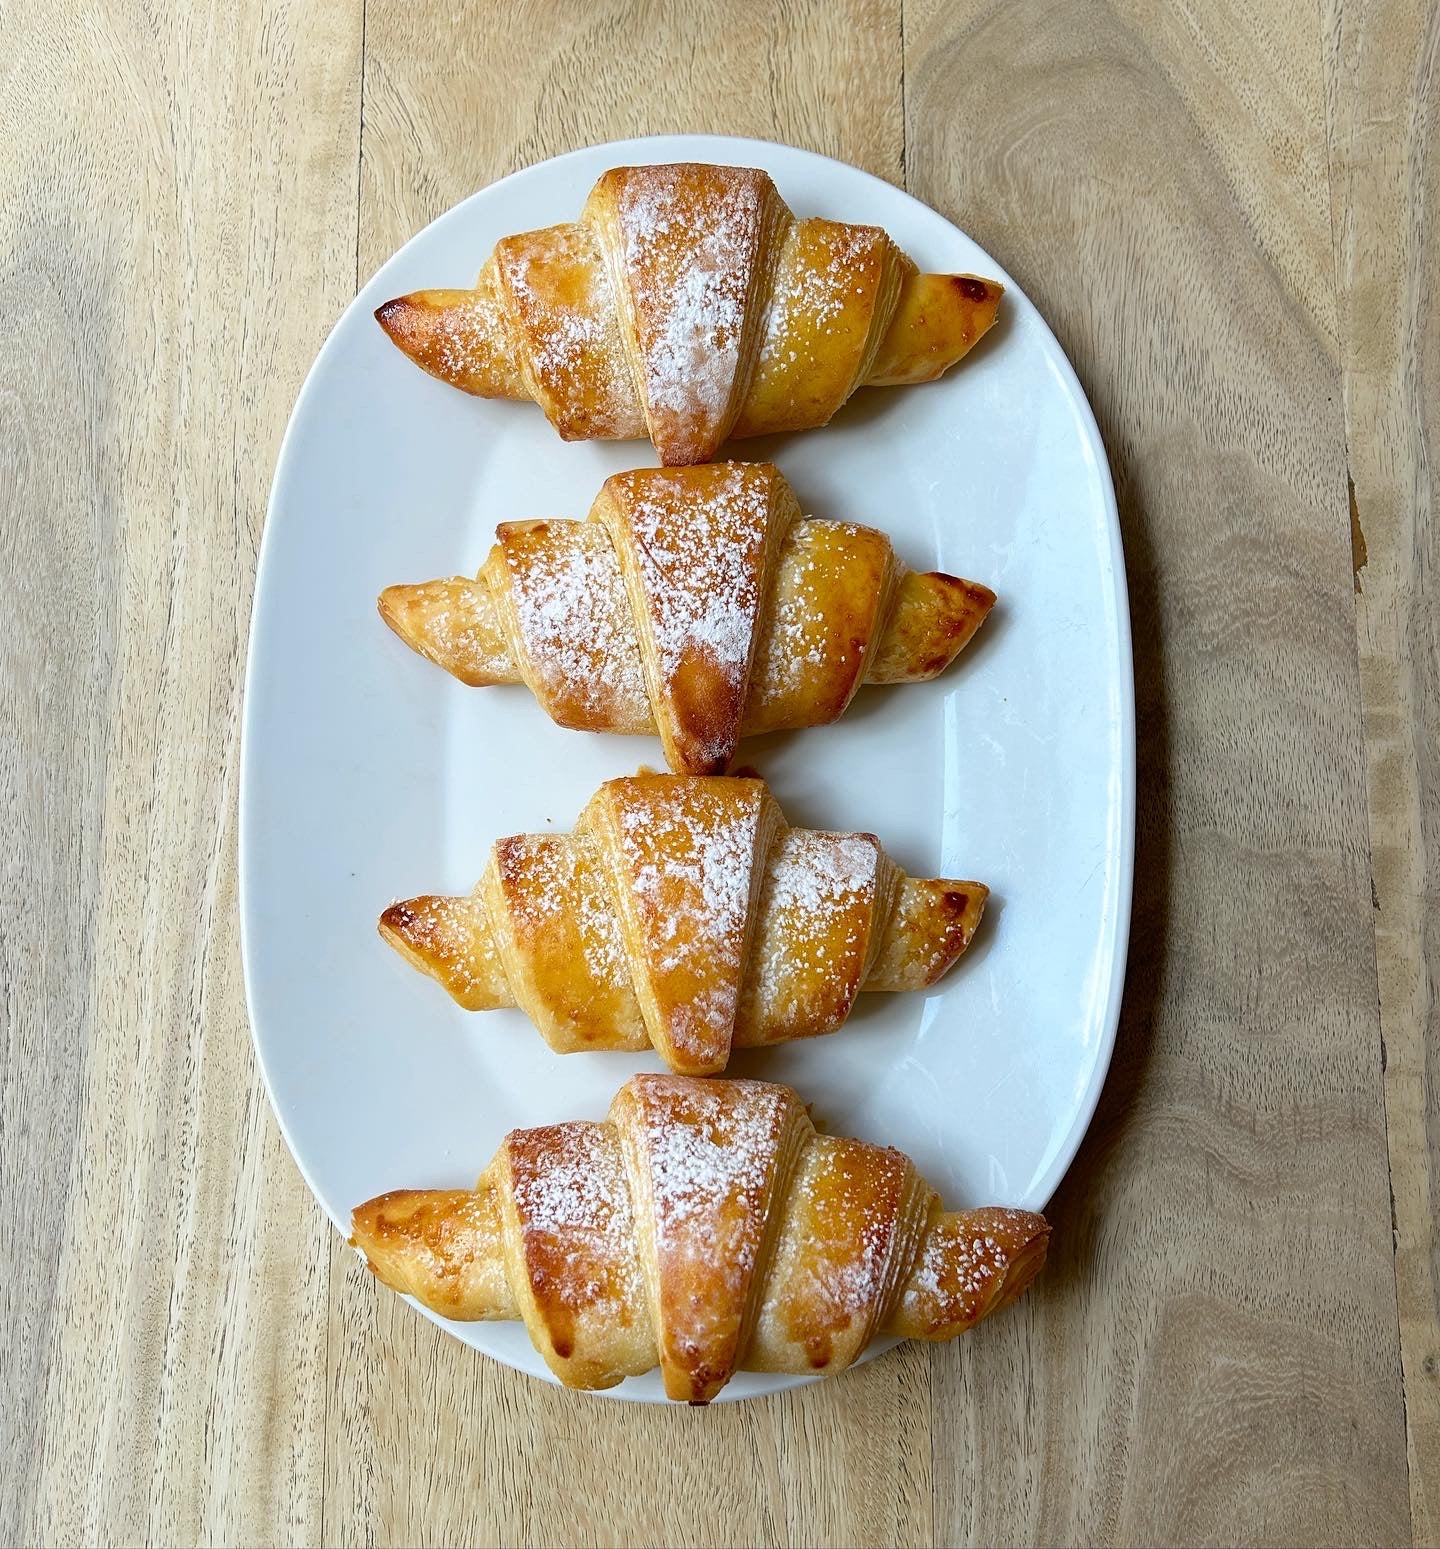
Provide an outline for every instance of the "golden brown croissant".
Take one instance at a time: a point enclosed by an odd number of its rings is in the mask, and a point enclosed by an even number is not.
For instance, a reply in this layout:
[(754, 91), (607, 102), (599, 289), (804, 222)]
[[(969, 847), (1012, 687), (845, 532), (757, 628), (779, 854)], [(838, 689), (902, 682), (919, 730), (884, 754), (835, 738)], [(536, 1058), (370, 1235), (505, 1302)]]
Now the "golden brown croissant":
[(982, 623), (996, 598), (985, 586), (941, 573), (916, 574), (895, 559), (889, 539), (872, 528), (801, 518), (794, 492), (771, 464), (733, 463), (619, 473), (605, 482), (586, 521), (506, 522), (476, 580), (456, 578), (386, 588), (379, 600), (381, 615), (410, 646), (470, 685), (526, 682), (553, 720), (576, 729), (660, 735), (671, 768), (688, 773), (721, 773), (728, 765), (741, 735), (824, 724), (841, 715), (861, 683), (922, 682), (946, 668)]
[(845, 1022), (858, 992), (920, 989), (935, 983), (970, 944), (989, 891), (978, 882), (907, 878), (890, 860), (873, 835), (790, 829), (764, 782), (751, 778), (648, 775), (611, 780), (588, 803), (573, 834), (526, 834), (499, 840), (475, 892), (465, 897), (423, 896), (390, 906), (380, 918), (380, 934), (416, 967), (434, 978), (467, 1010), (520, 1006), (556, 1051), (655, 1048), (671, 1068), (694, 1075), (723, 1071), (732, 1046), (764, 1045), (835, 1031)]
[(666, 465), (708, 462), (726, 439), (823, 426), (860, 384), (891, 385), (932, 381), (963, 356), (995, 321), (1002, 285), (970, 275), (923, 275), (879, 227), (794, 218), (765, 171), (692, 163), (616, 168), (600, 177), (578, 221), (512, 236), (499, 241), (473, 289), (425, 290), (387, 302), (375, 314), (392, 340), (424, 370), (474, 395), (536, 401), (565, 440), (650, 437)]
[(356, 1208), (351, 1241), (381, 1281), (452, 1320), (523, 1319), (535, 1347), (561, 1381), (572, 1388), (603, 1389), (659, 1365), (669, 1398), (706, 1404), (738, 1370), (826, 1375), (849, 1366), (877, 1333), (947, 1341), (1018, 1297), (1044, 1264), (1050, 1227), (1039, 1214), (995, 1207), (948, 1214), (904, 1154), (861, 1141), (820, 1135), (792, 1089), (762, 1082), (637, 1075), (618, 1091), (606, 1123), (570, 1122), (511, 1132), (472, 1191), (396, 1191)]

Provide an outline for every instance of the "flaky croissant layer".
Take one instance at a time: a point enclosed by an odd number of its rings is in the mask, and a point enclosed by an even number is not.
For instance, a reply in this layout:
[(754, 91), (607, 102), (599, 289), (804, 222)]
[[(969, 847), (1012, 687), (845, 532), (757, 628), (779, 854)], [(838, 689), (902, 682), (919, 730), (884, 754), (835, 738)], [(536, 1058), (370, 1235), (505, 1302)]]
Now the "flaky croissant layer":
[(790, 484), (771, 464), (726, 463), (675, 469), (638, 469), (608, 478), (585, 521), (506, 522), (477, 579), (453, 578), (387, 588), (379, 600), (381, 615), (412, 648), (474, 687), (523, 681), (560, 725), (593, 731), (660, 735), (673, 770), (700, 774), (725, 772), (741, 736), (825, 724), (842, 714), (862, 682), (888, 684), (931, 679), (947, 668), (980, 627), (996, 598), (986, 586), (951, 575), (913, 572), (898, 561), (885, 534), (855, 524), (803, 519)]
[(915, 990), (934, 984), (966, 949), (981, 919), (988, 890), (980, 882), (908, 878), (893, 864), (874, 835), (789, 828), (765, 782), (751, 778), (650, 775), (607, 781), (587, 805), (573, 834), (522, 834), (497, 842), (480, 883), (469, 897), (423, 896), (392, 905), (381, 917), (379, 931), (412, 965), (439, 981), (462, 1007), (477, 1010), (519, 1005), (558, 1052), (654, 1047), (673, 1070), (700, 1075), (723, 1071), (733, 1047), (763, 1045), (835, 1031), (846, 1021), (859, 991)]
[(949, 1214), (903, 1153), (860, 1141), (819, 1135), (793, 1090), (769, 1083), (638, 1075), (621, 1088), (604, 1123), (571, 1122), (513, 1131), (472, 1190), (395, 1191), (355, 1209), (351, 1239), (379, 1279), (449, 1319), (524, 1319), (534, 1346), (567, 1387), (600, 1389), (660, 1366), (668, 1397), (697, 1404), (712, 1400), (737, 1370), (827, 1375), (851, 1365), (876, 1333), (946, 1341), (1018, 1297), (1043, 1265), (1050, 1228), (1039, 1214), (995, 1207)]
[(474, 395), (537, 401), (564, 439), (650, 437), (666, 465), (706, 463), (726, 439), (823, 426), (859, 386), (930, 382), (959, 360), (994, 323), (1002, 292), (1000, 283), (970, 275), (923, 275), (879, 227), (794, 218), (765, 171), (688, 162), (611, 169), (595, 184), (579, 221), (507, 237), (498, 243), (473, 289), (424, 290), (385, 303), (375, 315), (394, 343), (427, 372)]

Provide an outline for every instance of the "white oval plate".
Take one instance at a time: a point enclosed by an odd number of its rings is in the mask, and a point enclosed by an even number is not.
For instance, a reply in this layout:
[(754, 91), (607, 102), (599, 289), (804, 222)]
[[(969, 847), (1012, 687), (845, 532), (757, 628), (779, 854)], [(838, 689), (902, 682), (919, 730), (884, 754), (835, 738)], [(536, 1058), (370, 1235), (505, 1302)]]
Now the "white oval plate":
[[(469, 1186), (509, 1128), (603, 1114), (616, 1087), (654, 1057), (552, 1054), (518, 1012), (466, 1014), (377, 939), (376, 916), (395, 897), (470, 889), (496, 836), (569, 826), (601, 781), (662, 760), (657, 742), (562, 731), (522, 689), (469, 690), (407, 650), (378, 620), (374, 598), (386, 584), (477, 570), (502, 519), (583, 515), (606, 475), (657, 461), (648, 442), (562, 444), (536, 406), (474, 400), (424, 375), (391, 345), (371, 316), (378, 303), (416, 288), (470, 285), (497, 237), (574, 218), (595, 178), (612, 165), (689, 159), (766, 167), (796, 213), (881, 225), (924, 269), (995, 275), (1008, 289), (993, 335), (937, 385), (861, 391), (826, 429), (729, 448), (730, 455), (778, 461), (809, 513), (882, 526), (912, 567), (957, 572), (994, 586), (1001, 601), (970, 650), (936, 683), (863, 692), (836, 726), (742, 744), (796, 824), (874, 831), (909, 872), (984, 879), (994, 892), (976, 944), (930, 994), (866, 996), (840, 1034), (738, 1058), (732, 1071), (793, 1083), (828, 1128), (904, 1148), (949, 1202), (1043, 1206), (1073, 1157), (1092, 1114), (1112, 1049), (1123, 971), (1133, 863), (1133, 699), (1126, 587), (1113, 491), (1094, 420), (1069, 364), (1036, 310), (994, 260), (935, 212), (881, 180), (820, 156), (760, 141), (676, 135), (596, 146), (535, 166), (477, 193), (414, 237), (363, 289), (322, 348), (296, 405), (279, 458), (257, 577), (243, 732), (240, 867), (245, 976), (257, 1054), (281, 1127), (311, 1188), (342, 1231), (354, 1204), (395, 1186)], [(549, 1377), (520, 1324), (444, 1324), (458, 1338), (515, 1367)], [(809, 1379), (739, 1375), (723, 1396), (754, 1396)], [(654, 1374), (618, 1388), (621, 1398), (660, 1398)]]

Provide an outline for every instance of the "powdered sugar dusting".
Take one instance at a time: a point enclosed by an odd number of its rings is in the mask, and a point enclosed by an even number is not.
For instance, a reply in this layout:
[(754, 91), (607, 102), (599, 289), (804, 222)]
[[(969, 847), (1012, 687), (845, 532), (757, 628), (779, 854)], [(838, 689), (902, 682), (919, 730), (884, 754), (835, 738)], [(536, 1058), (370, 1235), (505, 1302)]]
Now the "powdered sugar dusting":
[(489, 394), (497, 390), (496, 358), (508, 336), (502, 306), (493, 286), (481, 284), (461, 305), (448, 307), (434, 317), (427, 341), (439, 376), (469, 391)]
[(696, 422), (696, 439), (711, 442), (721, 438), (740, 362), (747, 296), (761, 233), (764, 185), (751, 176), (709, 177), (697, 187), (684, 167), (635, 168), (623, 184), (617, 205), (623, 265), (631, 287), (642, 356), (644, 396), (652, 415), (673, 416)]
[(1003, 1274), (1008, 1260), (992, 1235), (983, 1234), (961, 1238), (948, 1238), (938, 1243), (934, 1237), (928, 1241), (922, 1262), (910, 1282), (912, 1288), (922, 1294), (951, 1298), (958, 1295), (968, 1300), (980, 1297), (996, 1275)]
[(552, 1302), (573, 1310), (624, 1294), (630, 1277), (625, 1273), (634, 1250), (635, 1233), (629, 1191), (617, 1142), (609, 1125), (573, 1122), (515, 1132), (507, 1138), (517, 1215), (525, 1238), (526, 1256), (533, 1288)]
[(1006, 1226), (1028, 1227), (1034, 1219), (1022, 1211), (991, 1209), (967, 1215), (943, 1216), (924, 1241), (921, 1259), (906, 1288), (906, 1301), (916, 1297), (931, 1304), (921, 1316), (934, 1326), (970, 1323), (984, 1311), (1010, 1268), (1012, 1249), (996, 1235), (996, 1228)]
[(893, 1225), (890, 1220), (875, 1215), (867, 1218), (853, 1244), (854, 1256), (831, 1261), (827, 1265), (827, 1273), (818, 1289), (835, 1317), (846, 1326), (869, 1313), (882, 1296)]
[(658, 1286), (657, 1331), (670, 1395), (706, 1400), (726, 1381), (740, 1358), (760, 1249), (772, 1203), (780, 1148), (796, 1099), (788, 1089), (755, 1082), (639, 1076), (632, 1080), (634, 1127), (627, 1130), (649, 1185)]
[[(573, 1121), (515, 1134), (511, 1139), (515, 1205), (524, 1229), (554, 1233), (582, 1232), (595, 1233), (619, 1240), (629, 1215), (628, 1192), (618, 1154), (607, 1142), (600, 1125)], [(523, 1141), (536, 1141), (523, 1167), (515, 1159)]]
[[(550, 933), (558, 922), (576, 934), (592, 982), (623, 987), (630, 979), (617, 917), (600, 880), (602, 874), (593, 841), (585, 834), (517, 836), (497, 842), (495, 853), (513, 929), (523, 949), (540, 933)], [(598, 1017), (601, 1008), (591, 1005), (587, 1010)], [(566, 930), (567, 951), (574, 945)], [(547, 984), (538, 985), (544, 999)]]
[(872, 835), (844, 834), (792, 828), (777, 849), (768, 872), (773, 906), (816, 918), (846, 905), (856, 896), (874, 886), (878, 863), (878, 846)]
[[(754, 1223), (764, 1204), (774, 1165), (780, 1127), (789, 1097), (787, 1090), (745, 1080), (711, 1084), (684, 1078), (641, 1077), (645, 1135), (658, 1237), (673, 1247), (677, 1230), (697, 1224), (701, 1229), (689, 1236), (695, 1251), (709, 1247), (728, 1222)], [(743, 1255), (729, 1267), (748, 1274), (760, 1233), (745, 1233), (749, 1243), (740, 1244), (728, 1230), (725, 1240)]]
[[(757, 815), (753, 808), (731, 814), (712, 809), (691, 816), (635, 807), (623, 811), (620, 822), (621, 846), (632, 866), (635, 890), (644, 899), (658, 908), (682, 898), (700, 910), (709, 932), (722, 939), (742, 930), (749, 898)], [(671, 909), (663, 932), (670, 941), (679, 935), (685, 922)]]
[(727, 782), (717, 782), (710, 790), (688, 789), (683, 802), (633, 789), (629, 800), (622, 796), (618, 818), (619, 846), (637, 905), (651, 973), (671, 1040), (680, 1049), (698, 1051), (719, 1042), (728, 1047), (737, 1005), (760, 814), (759, 799), (742, 799)]
[(632, 381), (621, 354), (615, 301), (594, 234), (586, 224), (569, 224), (531, 233), (496, 249), (519, 316), (518, 336), (526, 352), (542, 404), (553, 421), (569, 434), (606, 437), (636, 434), (642, 427)]
[(762, 707), (778, 700), (793, 699), (792, 715), (821, 711), (832, 715), (844, 701), (842, 690), (851, 687), (868, 640), (857, 637), (855, 619), (845, 608), (846, 590), (835, 585), (837, 570), (842, 574), (846, 540), (870, 536), (867, 531), (853, 524), (805, 519), (792, 527), (781, 553), (768, 630), (764, 631), (752, 674), (751, 703)]
[(839, 1331), (870, 1312), (884, 1296), (908, 1164), (901, 1153), (852, 1140), (823, 1138), (812, 1143), (791, 1207), (801, 1211), (811, 1241), (801, 1256), (806, 1302), (821, 1315), (820, 1324)]
[(388, 589), (384, 596), (392, 608), (386, 615), (402, 634), (439, 665), (469, 683), (516, 680), (516, 666), (497, 627), (489, 590), (483, 581), (454, 578)]
[(822, 616), (816, 608), (813, 589), (803, 585), (785, 588), (778, 595), (774, 618), (755, 672), (756, 692), (764, 700), (800, 695), (817, 686), (817, 673), (827, 664)]
[(454, 896), (431, 895), (397, 903), (386, 912), (385, 921), (440, 977), (450, 994), (462, 997), (483, 989), (495, 994), (499, 987), (488, 973), (483, 981), (474, 970), (484, 912), (483, 904), (474, 895)]
[(573, 835), (567, 848), (578, 881), (568, 903), (580, 933), (587, 963), (594, 979), (616, 985), (629, 985), (631, 977), (618, 919), (600, 881), (601, 866), (594, 854), (593, 841)]
[(603, 267), (585, 262), (594, 243), (588, 228), (578, 225), (569, 225), (534, 234), (545, 238), (544, 247), (505, 264), (506, 280), (528, 323), (527, 343), (532, 364), (540, 377), (549, 378), (572, 368), (577, 356), (603, 342), (605, 331), (603, 310), (591, 303), (589, 292), (578, 298), (583, 305), (558, 308), (544, 283), (544, 269), (537, 270), (542, 261), (560, 259), (569, 267), (590, 269), (603, 285)]
[(584, 522), (549, 523), (551, 541), (541, 550), (504, 544), (508, 598), (535, 679), (532, 686), (549, 713), (562, 723), (577, 712), (597, 729), (604, 729), (620, 716), (632, 721), (648, 713), (648, 696), (619, 565), (608, 537), (600, 528)]
[(590, 312), (567, 311), (545, 315), (543, 326), (536, 327), (530, 335), (532, 366), (543, 381), (549, 381), (572, 365), (576, 358), (603, 341), (603, 329), (599, 319)]
[[(727, 758), (733, 748), (761, 602), (760, 579), (770, 507), (769, 482), (738, 463), (707, 484), (703, 499), (662, 481), (630, 482), (625, 508), (634, 559), (645, 598), (657, 659), (660, 691), (670, 699), (685, 668), (699, 659), (720, 674), (731, 695), (729, 726), (711, 730), (730, 733), (725, 746), (706, 750)], [(700, 722), (686, 728), (700, 731)]]
[(846, 982), (859, 974), (855, 958), (864, 948), (881, 856), (879, 845), (873, 836), (790, 829), (770, 855), (762, 904), (762, 927), (754, 969), (757, 993), (767, 1021), (788, 1021), (802, 1009), (793, 1002), (816, 977)]
[[(872, 290), (866, 270), (885, 234), (876, 227), (811, 220), (797, 224), (790, 250), (793, 261), (780, 265), (761, 355), (794, 364), (799, 334), (830, 336), (846, 306), (863, 300)], [(822, 232), (825, 240), (822, 257), (813, 238)], [(868, 325), (868, 314), (861, 320)]]

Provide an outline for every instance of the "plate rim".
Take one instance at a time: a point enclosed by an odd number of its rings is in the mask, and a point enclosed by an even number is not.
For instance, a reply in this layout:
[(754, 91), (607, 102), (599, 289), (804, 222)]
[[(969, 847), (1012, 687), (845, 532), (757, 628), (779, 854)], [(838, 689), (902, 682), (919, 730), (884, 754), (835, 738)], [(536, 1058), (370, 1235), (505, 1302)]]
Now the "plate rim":
[[(1107, 522), (1108, 558), (1113, 574), (1120, 789), (1117, 884), (1107, 954), (1112, 966), (1096, 1059), (1067, 1131), (1036, 1187), (1037, 1210), (1047, 1209), (1089, 1132), (1113, 1060), (1127, 973), (1135, 871), (1137, 782), (1134, 666), (1128, 578), (1118, 506), (1109, 460), (1090, 401), (1068, 356), (1041, 311), (1002, 265), (950, 218), (903, 187), (837, 158), (783, 142), (751, 137), (695, 133), (643, 135), (584, 145), (521, 167), (478, 188), (417, 229), (364, 280), (329, 328), (296, 395), (277, 451), (255, 563), (242, 692), (237, 810), (237, 898), (242, 976), (251, 1045), (269, 1106), (292, 1160), (316, 1204), (348, 1242), (348, 1225), (332, 1213), (306, 1166), (275, 1094), (254, 1011), (256, 968), (251, 924), (250, 856), (255, 825), (248, 813), (254, 798), (251, 684), (255, 668), (258, 615), (271, 553), (276, 501), (295, 451), (297, 423), (337, 339), (377, 278), (425, 234), (461, 215), (471, 204), (512, 181), (561, 164), (611, 151), (637, 165), (655, 159), (677, 160), (677, 145), (692, 160), (733, 166), (747, 163), (719, 158), (751, 148), (817, 163), (878, 186), (886, 197), (899, 196), (946, 224), (981, 250), (1015, 303), (1025, 307), (1046, 342), (1098, 474)], [(765, 1394), (742, 1394), (723, 1388), (716, 1402), (740, 1402), (824, 1380), (822, 1376), (769, 1374)], [(630, 1391), (624, 1382), (597, 1395), (620, 1401), (666, 1403), (664, 1396)], [(407, 1295), (406, 1302), (453, 1336), (449, 1322)], [(872, 1345), (857, 1366), (889, 1347)], [(475, 1354), (510, 1365), (503, 1357), (475, 1349)]]

